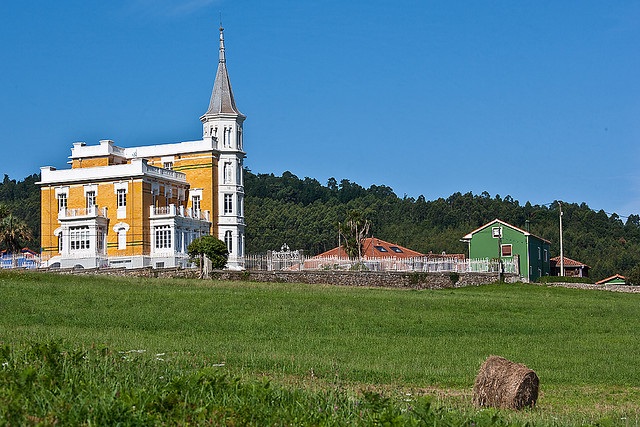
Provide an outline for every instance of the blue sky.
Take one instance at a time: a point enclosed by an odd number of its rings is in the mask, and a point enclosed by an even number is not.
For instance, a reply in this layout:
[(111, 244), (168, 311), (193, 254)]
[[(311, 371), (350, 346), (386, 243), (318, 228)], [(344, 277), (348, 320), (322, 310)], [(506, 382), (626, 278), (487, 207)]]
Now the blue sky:
[(47, 165), (64, 167), (74, 140), (96, 145), (100, 139), (112, 139), (120, 146), (148, 145), (201, 138), (200, 116), (207, 108), (217, 64), (219, 15), (223, 18), (229, 71), (238, 107), (248, 117), (245, 126), (246, 165), (255, 173), (281, 173), (288, 170), (300, 177), (312, 177), (325, 184), (329, 177), (346, 178), (363, 186), (388, 185), (400, 196), (424, 196), (429, 200), (459, 192), (490, 193), (543, 205), (554, 200), (585, 202), (594, 209), (626, 215), (640, 211), (640, 1), (562, 1), (298, 0), (140, 0), (100, 2), (73, 0), (19, 2), (14, 0), (0, 4), (0, 138), (4, 152), (0, 160), (0, 171), (19, 180)]

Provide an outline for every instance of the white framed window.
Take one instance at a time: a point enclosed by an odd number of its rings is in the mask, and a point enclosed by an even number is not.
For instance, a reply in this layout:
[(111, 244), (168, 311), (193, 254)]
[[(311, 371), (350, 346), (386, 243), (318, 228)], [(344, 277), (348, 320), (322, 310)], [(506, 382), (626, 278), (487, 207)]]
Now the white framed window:
[(118, 250), (122, 250), (126, 249), (127, 243), (127, 233), (129, 229), (129, 225), (123, 222), (119, 222), (113, 227), (113, 231), (116, 233), (118, 246), (117, 247)]
[(505, 257), (509, 257), (513, 255), (512, 250), (512, 244), (505, 244), (501, 245), (501, 256)]
[(60, 211), (67, 208), (68, 206), (68, 197), (69, 187), (56, 187), (55, 190), (55, 196), (57, 200), (58, 204), (58, 211)]
[(230, 162), (226, 162), (225, 161), (223, 170), (224, 180), (224, 184), (228, 184), (232, 183), (232, 173), (233, 175), (232, 167), (232, 163)]
[(126, 189), (118, 189), (116, 194), (117, 200), (117, 206), (120, 210), (120, 208), (124, 208), (126, 207), (127, 199), (127, 194)]
[(172, 231), (170, 225), (165, 225), (161, 226), (155, 226), (155, 249), (170, 249), (172, 246)]
[(59, 228), (54, 231), (54, 237), (55, 235), (58, 239), (58, 250), (61, 254), (64, 248), (63, 237), (63, 230), (60, 228)]
[(538, 247), (538, 260), (541, 260), (542, 259), (541, 254), (541, 249), (542, 248)]
[(224, 208), (223, 210), (224, 214), (231, 214), (233, 211), (233, 195), (231, 194), (224, 194)]
[(127, 245), (126, 238), (126, 229), (124, 228), (120, 228), (117, 235), (118, 239), (118, 250), (122, 250), (126, 249), (126, 243)]
[(163, 166), (164, 169), (173, 170), (174, 164), (174, 156), (165, 156), (161, 157), (161, 162)]
[(59, 193), (57, 197), (58, 203), (58, 211), (61, 211), (66, 209), (68, 205), (67, 193)]
[(224, 236), (225, 244), (230, 255), (232, 252), (232, 247), (233, 239), (232, 232), (230, 231), (226, 231)]
[(546, 249), (544, 249), (544, 261), (547, 262), (548, 260), (548, 250)]
[(492, 237), (495, 238), (501, 238), (502, 236), (502, 227), (492, 227)]
[(157, 202), (159, 194), (159, 188), (160, 188), (158, 183), (154, 182), (151, 186), (152, 201), (152, 205), (155, 207), (157, 207)]
[(86, 208), (89, 209), (95, 206), (96, 206), (96, 192), (94, 191), (87, 191), (85, 195), (86, 201)]
[(105, 245), (105, 231), (103, 227), (98, 227), (97, 229), (96, 242), (96, 248), (99, 253), (104, 253)]
[(199, 195), (193, 195), (192, 198), (192, 207), (194, 211), (200, 211), (201, 207), (201, 196)]
[(84, 192), (86, 203), (86, 208), (88, 209), (92, 208), (97, 205), (97, 198), (98, 186), (94, 184), (89, 184), (91, 185), (85, 185), (84, 188)]
[(89, 230), (89, 226), (79, 226), (75, 227), (70, 227), (69, 238), (70, 236), (70, 250), (77, 250), (90, 249), (91, 245), (90, 244), (91, 242)]

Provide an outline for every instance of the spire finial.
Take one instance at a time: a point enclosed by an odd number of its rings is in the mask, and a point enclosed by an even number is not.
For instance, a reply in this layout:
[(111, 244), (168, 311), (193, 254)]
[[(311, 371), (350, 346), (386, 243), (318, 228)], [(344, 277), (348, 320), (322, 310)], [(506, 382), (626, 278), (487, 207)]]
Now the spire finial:
[(220, 28), (219, 26), (220, 35), (219, 62), (223, 63), (226, 62), (225, 54), (224, 39), (224, 32), (223, 34), (224, 29), (222, 25), (222, 22), (220, 22)]

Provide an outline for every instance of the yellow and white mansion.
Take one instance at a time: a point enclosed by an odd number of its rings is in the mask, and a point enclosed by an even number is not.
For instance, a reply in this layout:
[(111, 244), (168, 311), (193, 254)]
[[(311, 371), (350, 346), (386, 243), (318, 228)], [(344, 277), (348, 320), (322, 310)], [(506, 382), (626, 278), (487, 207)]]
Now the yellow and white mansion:
[(244, 241), (243, 124), (245, 117), (236, 106), (226, 66), (223, 29), (220, 28), (219, 63), (208, 110), (200, 119), (203, 126), (203, 140), (126, 148), (120, 147), (110, 140), (103, 140), (97, 145), (87, 145), (83, 142), (74, 142), (70, 158), (71, 169), (57, 170), (52, 167), (41, 167), (41, 227), (42, 257), (46, 266), (68, 268), (124, 267), (129, 268), (149, 266), (158, 267), (186, 266), (189, 262), (185, 251), (192, 240), (204, 234), (213, 234), (225, 242), (229, 251), (228, 269), (243, 269)]

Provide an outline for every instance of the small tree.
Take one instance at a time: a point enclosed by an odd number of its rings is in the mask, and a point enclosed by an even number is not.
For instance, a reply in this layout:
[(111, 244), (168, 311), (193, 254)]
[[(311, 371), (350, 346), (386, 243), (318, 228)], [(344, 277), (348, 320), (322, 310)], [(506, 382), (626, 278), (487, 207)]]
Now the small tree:
[(352, 210), (348, 212), (347, 217), (344, 223), (340, 225), (340, 229), (339, 231), (343, 239), (342, 245), (347, 255), (350, 259), (360, 259), (362, 255), (362, 240), (368, 235), (371, 224), (369, 220), (365, 218), (364, 214), (358, 210)]
[(228, 256), (228, 251), (226, 245), (219, 239), (211, 235), (204, 235), (192, 241), (187, 248), (187, 252), (191, 259), (196, 259), (199, 261), (200, 275), (201, 279), (203, 276), (203, 268), (205, 260), (205, 257), (212, 262), (212, 268), (217, 269), (221, 269), (225, 267)]

